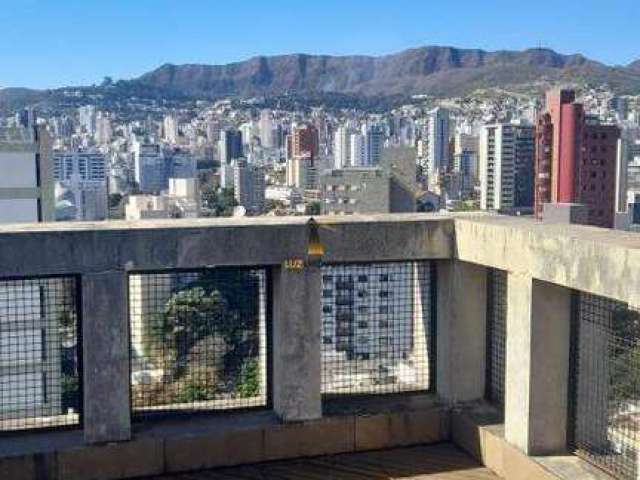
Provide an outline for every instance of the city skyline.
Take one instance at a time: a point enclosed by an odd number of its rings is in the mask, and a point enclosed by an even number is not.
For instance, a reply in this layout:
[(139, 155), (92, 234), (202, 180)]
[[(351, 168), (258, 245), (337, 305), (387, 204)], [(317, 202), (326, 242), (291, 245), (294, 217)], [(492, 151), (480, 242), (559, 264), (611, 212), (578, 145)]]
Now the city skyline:
[[(501, 0), (491, 9), (466, 0), (434, 9), (414, 0), (395, 5), (369, 2), (366, 9), (359, 5), (324, 2), (321, 9), (281, 1), (278, 7), (251, 2), (242, 10), (219, 4), (214, 8), (199, 0), (177, 5), (166, 1), (154, 2), (138, 2), (134, 5), (118, 1), (99, 5), (75, 0), (44, 5), (35, 0), (27, 0), (0, 13), (0, 19), (6, 27), (5, 35), (21, 40), (0, 45), (0, 52), (8, 68), (0, 75), (0, 87), (50, 88), (98, 83), (107, 75), (116, 79), (134, 78), (165, 63), (226, 64), (256, 56), (296, 53), (339, 55), (384, 55), (423, 45), (442, 45), (489, 50), (520, 50), (542, 46), (567, 54), (578, 53), (610, 65), (624, 65), (640, 59), (640, 51), (634, 42), (635, 28), (633, 20), (640, 15), (640, 6), (631, 0), (619, 0), (613, 8), (600, 2), (571, 0), (558, 4), (545, 0), (534, 10), (527, 13), (527, 23), (523, 23), (522, 14)], [(547, 15), (552, 8), (555, 15)]]

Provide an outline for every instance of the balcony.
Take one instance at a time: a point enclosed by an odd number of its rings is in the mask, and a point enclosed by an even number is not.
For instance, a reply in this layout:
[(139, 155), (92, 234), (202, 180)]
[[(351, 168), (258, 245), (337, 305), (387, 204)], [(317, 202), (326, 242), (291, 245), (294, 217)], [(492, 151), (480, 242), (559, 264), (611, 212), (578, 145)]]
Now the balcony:
[[(276, 470), (287, 479), (321, 474), (329, 465), (349, 478), (421, 477), (446, 473), (453, 478), (638, 478), (640, 399), (637, 370), (640, 365), (640, 240), (637, 235), (579, 226), (544, 225), (529, 219), (486, 215), (385, 215), (341, 218), (271, 218), (0, 226), (0, 478), (37, 480), (114, 479), (164, 475), (178, 479), (182, 473), (233, 466), (218, 475), (258, 478)], [(359, 281), (346, 303), (340, 295), (323, 295), (344, 277)], [(217, 472), (206, 472), (202, 478), (216, 478)]]

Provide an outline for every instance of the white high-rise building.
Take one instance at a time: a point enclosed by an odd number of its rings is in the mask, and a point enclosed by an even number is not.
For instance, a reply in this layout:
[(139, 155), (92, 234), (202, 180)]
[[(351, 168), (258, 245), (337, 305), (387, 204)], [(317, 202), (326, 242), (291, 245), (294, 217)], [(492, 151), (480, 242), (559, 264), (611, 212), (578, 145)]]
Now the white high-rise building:
[(96, 131), (94, 136), (96, 143), (100, 145), (104, 145), (110, 143), (112, 138), (112, 129), (110, 117), (106, 114), (102, 112), (99, 112), (96, 118)]
[(337, 129), (334, 134), (334, 167), (337, 169), (341, 169), (350, 166), (351, 159), (350, 157), (351, 147), (349, 130), (343, 126)]
[(437, 107), (429, 113), (429, 130), (428, 145), (427, 166), (429, 175), (434, 175), (448, 167), (449, 157), (450, 121), (450, 115), (448, 109)]
[(367, 158), (366, 139), (364, 135), (358, 134), (352, 134), (350, 137), (350, 166), (357, 167), (367, 166)]
[(96, 130), (96, 111), (95, 106), (91, 105), (87, 105), (82, 107), (78, 108), (79, 123), (82, 130), (86, 133), (90, 135), (94, 135)]
[(0, 129), (0, 223), (29, 222), (38, 222), (53, 221), (55, 212), (53, 170), (51, 156), (51, 142), (48, 132), (42, 127), (35, 128), (14, 128)]
[(164, 137), (163, 137), (165, 141), (171, 144), (178, 144), (178, 124), (176, 118), (172, 115), (168, 115), (164, 117), (163, 127)]
[(61, 220), (93, 221), (106, 219), (108, 210), (106, 164), (104, 155), (98, 153), (84, 152), (76, 152), (72, 153), (59, 153), (54, 156), (54, 177), (56, 181), (56, 219)]
[(271, 116), (271, 112), (268, 110), (263, 110), (261, 113), (259, 125), (260, 138), (260, 142), (263, 148), (274, 148), (274, 129), (273, 122)]
[(483, 126), (480, 138), (479, 167), (481, 190), (481, 209), (486, 210), (504, 211), (508, 212), (518, 208), (533, 208), (534, 145), (535, 141), (533, 127), (521, 125), (502, 124)]

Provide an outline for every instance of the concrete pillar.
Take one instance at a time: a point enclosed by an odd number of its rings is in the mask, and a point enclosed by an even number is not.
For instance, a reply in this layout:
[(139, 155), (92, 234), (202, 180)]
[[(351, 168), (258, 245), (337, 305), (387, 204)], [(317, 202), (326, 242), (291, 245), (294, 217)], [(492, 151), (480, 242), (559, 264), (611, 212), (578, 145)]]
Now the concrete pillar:
[(127, 278), (124, 272), (89, 273), (82, 277), (82, 313), (84, 388), (84, 431), (85, 441), (89, 443), (100, 443), (130, 440), (131, 434), (130, 405), (129, 350), (127, 290)]
[(485, 392), (486, 362), (486, 293), (487, 274), (485, 268), (474, 264), (449, 260), (437, 262), (437, 390), (439, 395), (451, 403), (464, 402), (483, 398)]
[(528, 274), (508, 273), (508, 300), (507, 319), (505, 415), (505, 439), (528, 455), (542, 455), (562, 452), (566, 449), (567, 431), (567, 405), (571, 319), (571, 291), (566, 288), (532, 279)]
[(302, 268), (288, 267), (283, 266), (275, 269), (274, 276), (273, 362), (273, 402), (276, 413), (282, 420), (294, 422), (315, 419), (322, 417), (321, 384), (321, 269), (315, 265), (306, 265)]

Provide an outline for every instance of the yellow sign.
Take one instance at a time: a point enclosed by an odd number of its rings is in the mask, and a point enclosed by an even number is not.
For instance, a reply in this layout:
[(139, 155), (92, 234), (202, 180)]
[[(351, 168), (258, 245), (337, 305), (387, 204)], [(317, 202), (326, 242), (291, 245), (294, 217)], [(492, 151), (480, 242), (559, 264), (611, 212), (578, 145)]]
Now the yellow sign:
[(296, 258), (294, 259), (286, 259), (283, 264), (284, 269), (291, 271), (300, 271), (304, 270), (304, 260), (302, 259)]

